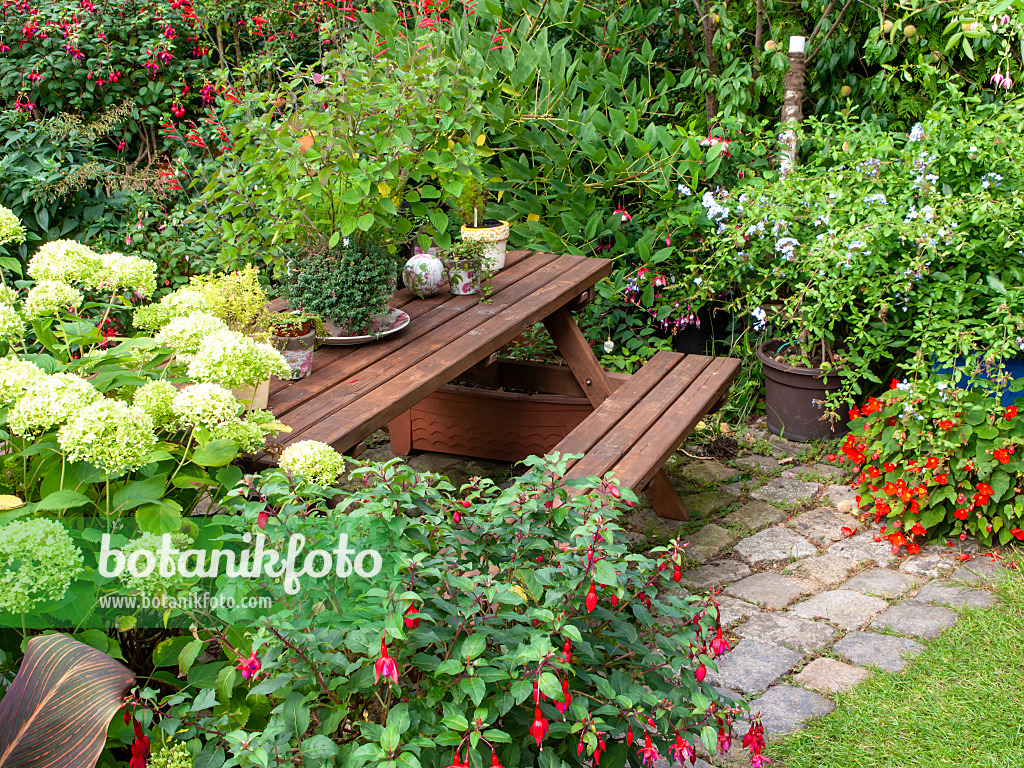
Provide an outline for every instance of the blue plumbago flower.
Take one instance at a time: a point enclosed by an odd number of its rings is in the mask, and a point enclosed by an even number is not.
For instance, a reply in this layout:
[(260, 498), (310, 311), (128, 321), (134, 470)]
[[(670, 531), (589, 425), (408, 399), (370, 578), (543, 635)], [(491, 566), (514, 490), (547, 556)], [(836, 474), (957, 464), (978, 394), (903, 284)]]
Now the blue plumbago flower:
[(914, 142), (922, 140), (927, 135), (920, 123), (913, 126), (910, 132), (908, 140)]
[(706, 210), (709, 219), (719, 223), (729, 216), (729, 209), (721, 206), (715, 198), (711, 191), (706, 191), (702, 197), (701, 203)]
[(789, 237), (784, 237), (777, 241), (775, 245), (775, 251), (783, 254), (783, 258), (787, 260), (792, 260), (795, 256), (795, 247), (801, 245), (795, 238)]
[(692, 195), (692, 191), (687, 185), (680, 183), (677, 187), (678, 192), (681, 197), (688, 197)]
[(767, 325), (767, 312), (762, 308), (758, 307), (753, 309), (751, 314), (755, 321), (754, 326), (754, 331), (763, 331)]
[(884, 193), (878, 192), (879, 193), (870, 194), (864, 198), (864, 202), (868, 204), (878, 203), (882, 205), (886, 205), (888, 201)]
[(1003, 178), (999, 173), (987, 173), (982, 178), (982, 187), (987, 189), (993, 184), (998, 187)]

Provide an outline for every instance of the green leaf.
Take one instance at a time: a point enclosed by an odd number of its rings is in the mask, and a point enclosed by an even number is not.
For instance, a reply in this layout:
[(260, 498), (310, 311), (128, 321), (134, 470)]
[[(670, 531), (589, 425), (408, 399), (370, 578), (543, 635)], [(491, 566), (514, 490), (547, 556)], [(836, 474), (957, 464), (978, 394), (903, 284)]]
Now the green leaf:
[(322, 735), (316, 735), (302, 741), (300, 750), (303, 760), (304, 768), (332, 768), (335, 764), (335, 757), (340, 749), (329, 737)]
[(70, 490), (59, 490), (49, 494), (37, 504), (36, 509), (46, 511), (63, 511), (67, 509), (80, 507), (92, 503), (92, 499), (81, 493)]
[(460, 685), (463, 691), (469, 695), (475, 705), (479, 706), (486, 692), (486, 687), (483, 681), (475, 677), (470, 677), (463, 680)]
[(178, 663), (179, 669), (182, 674), (187, 674), (206, 645), (200, 640), (193, 640), (180, 651), (178, 658)]
[(328, 247), (332, 249), (337, 246), (340, 241), (341, 236), (340, 232), (334, 232), (331, 236), (329, 240)]
[(303, 700), (305, 695), (299, 691), (292, 691), (281, 707), (281, 715), (285, 724), (294, 736), (301, 737), (309, 727), (310, 721), (310, 708)]
[(144, 532), (159, 535), (167, 533), (173, 533), (180, 530), (182, 525), (182, 518), (180, 511), (161, 504), (146, 504), (138, 508), (135, 517), (139, 528)]
[(200, 466), (215, 467), (225, 466), (237, 457), (239, 450), (236, 442), (229, 439), (219, 439), (197, 449), (192, 456), (192, 461)]
[(469, 636), (463, 644), (461, 650), (460, 654), (465, 660), (473, 659), (480, 655), (484, 650), (486, 646), (486, 639), (482, 633), (476, 633)]

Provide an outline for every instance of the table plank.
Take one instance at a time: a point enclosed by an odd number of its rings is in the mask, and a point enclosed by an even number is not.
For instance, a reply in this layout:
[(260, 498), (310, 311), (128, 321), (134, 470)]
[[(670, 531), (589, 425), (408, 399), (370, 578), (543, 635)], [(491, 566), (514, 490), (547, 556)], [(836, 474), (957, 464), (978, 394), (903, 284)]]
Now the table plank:
[(368, 368), (362, 373), (373, 377), (352, 392), (347, 392), (329, 405), (318, 401), (296, 409), (283, 420), (295, 429), (287, 442), (302, 439), (322, 440), (344, 450), (499, 348), (609, 274), (613, 266), (609, 260), (561, 256), (494, 300), (508, 302), (506, 306), (476, 305), (461, 316), (430, 332), (417, 343), (409, 346)]
[[(316, 351), (313, 374), (294, 382), (277, 392), (270, 402), (270, 408), (278, 418), (360, 375), (362, 371), (413, 344), (418, 344), (431, 332), (479, 305), (479, 295), (459, 296), (446, 293), (405, 306), (413, 321), (407, 328), (389, 338), (356, 347), (325, 346)], [(492, 302), (499, 304), (503, 301), (504, 292), (521, 281), (530, 279), (538, 268), (543, 268), (558, 258), (552, 254), (539, 254), (535, 259), (517, 261), (513, 266), (504, 270), (493, 278)]]

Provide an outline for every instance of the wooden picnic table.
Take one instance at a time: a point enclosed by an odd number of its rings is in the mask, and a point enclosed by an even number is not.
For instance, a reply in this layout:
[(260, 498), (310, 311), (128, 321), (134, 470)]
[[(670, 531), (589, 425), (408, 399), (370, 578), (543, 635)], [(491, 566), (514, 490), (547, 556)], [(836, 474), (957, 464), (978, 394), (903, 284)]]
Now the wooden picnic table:
[(483, 295), (455, 296), (447, 292), (420, 300), (406, 288), (397, 293), (391, 305), (408, 313), (411, 324), (392, 336), (360, 346), (323, 346), (316, 350), (312, 375), (296, 381), (272, 381), (268, 408), (293, 430), (254, 458), (257, 465), (271, 465), (285, 445), (304, 440), (319, 440), (348, 455), (357, 455), (365, 438), (449, 382), (461, 376), (541, 321), (588, 399), (597, 407), (614, 389), (569, 311), (587, 304), (595, 284), (612, 271), (612, 262), (606, 259), (513, 250), (507, 254), (506, 265), (491, 281), (492, 291), (485, 301)]

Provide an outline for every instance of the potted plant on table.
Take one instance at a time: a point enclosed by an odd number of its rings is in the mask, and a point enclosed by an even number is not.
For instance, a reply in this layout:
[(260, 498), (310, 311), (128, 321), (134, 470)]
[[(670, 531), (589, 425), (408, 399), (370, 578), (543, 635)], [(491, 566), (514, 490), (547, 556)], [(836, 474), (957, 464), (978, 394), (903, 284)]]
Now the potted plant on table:
[(447, 272), (451, 293), (455, 295), (469, 295), (477, 293), (484, 289), (493, 274), (493, 260), (488, 251), (487, 246), (482, 240), (464, 240), (453, 242), (450, 248), (441, 254)]
[(397, 274), (396, 258), (367, 237), (349, 239), (332, 247), (327, 241), (308, 243), (293, 250), (282, 284), (282, 294), (293, 310), (322, 319), (328, 338), (350, 338), (376, 335), (387, 329), (393, 312), (389, 311), (389, 303), (395, 291)]
[(287, 312), (279, 312), (271, 315), (269, 322), (272, 346), (279, 350), (291, 369), (291, 380), (301, 379), (310, 374), (313, 368), (315, 347), (319, 317), (305, 313)]
[(463, 241), (478, 241), (485, 245), (484, 255), (489, 263), (489, 270), (496, 272), (504, 267), (507, 242), (510, 232), (510, 225), (508, 221), (486, 218), (486, 210), (488, 198), (487, 189), (476, 175), (468, 174), (462, 180), (462, 192), (457, 201), (458, 210), (463, 222), (461, 233)]

